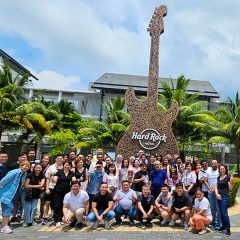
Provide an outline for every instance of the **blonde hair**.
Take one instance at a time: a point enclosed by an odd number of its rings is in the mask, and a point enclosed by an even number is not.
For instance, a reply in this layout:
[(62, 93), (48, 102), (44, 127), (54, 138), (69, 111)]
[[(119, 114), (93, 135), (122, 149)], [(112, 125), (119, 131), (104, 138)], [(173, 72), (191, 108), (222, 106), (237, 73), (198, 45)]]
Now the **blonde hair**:
[(25, 165), (28, 165), (30, 168), (30, 162), (26, 160), (24, 161), (20, 164), (20, 168), (21, 167)]

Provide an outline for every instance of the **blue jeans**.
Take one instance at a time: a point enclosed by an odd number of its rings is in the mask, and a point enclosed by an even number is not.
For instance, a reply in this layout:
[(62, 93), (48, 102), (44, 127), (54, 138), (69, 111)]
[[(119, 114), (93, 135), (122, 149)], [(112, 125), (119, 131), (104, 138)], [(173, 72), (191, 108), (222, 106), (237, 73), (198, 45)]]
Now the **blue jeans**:
[(221, 217), (217, 201), (215, 194), (211, 193), (208, 193), (208, 198), (210, 205), (212, 216), (213, 217), (212, 224), (213, 227), (218, 227), (216, 228), (220, 227), (221, 223)]
[(37, 205), (38, 199), (36, 198), (34, 198), (29, 201), (25, 201), (24, 208), (25, 206), (24, 211), (24, 223), (29, 224), (31, 224), (33, 221), (34, 215), (36, 214), (37, 210)]
[(228, 214), (229, 198), (229, 196), (224, 196), (223, 195), (222, 200), (217, 200), (220, 212), (221, 217), (222, 227), (224, 229), (230, 229), (230, 222)]
[[(87, 219), (87, 221), (90, 222), (95, 222), (97, 220), (95, 215), (92, 211), (88, 214)], [(105, 216), (107, 219), (107, 220), (111, 221), (115, 216), (115, 212), (111, 210), (110, 211), (109, 210)], [(98, 215), (100, 216), (104, 211), (105, 210), (98, 210)]]
[(119, 205), (116, 206), (114, 212), (115, 210), (116, 217), (115, 215), (116, 222), (120, 222), (122, 221), (121, 218), (122, 215), (126, 215), (128, 216), (130, 221), (133, 221), (136, 215), (136, 211), (135, 207), (131, 207), (129, 210), (125, 210)]

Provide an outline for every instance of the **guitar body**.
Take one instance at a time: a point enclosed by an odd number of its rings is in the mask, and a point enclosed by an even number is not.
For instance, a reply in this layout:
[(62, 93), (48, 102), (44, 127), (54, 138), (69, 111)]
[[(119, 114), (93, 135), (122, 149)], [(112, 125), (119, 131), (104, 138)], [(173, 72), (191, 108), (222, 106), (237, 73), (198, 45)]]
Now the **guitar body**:
[(176, 140), (172, 131), (172, 124), (176, 117), (178, 113), (179, 108), (177, 103), (178, 102), (174, 101), (170, 109), (166, 112), (161, 112), (157, 107), (156, 101), (153, 101), (149, 99), (142, 101), (138, 100), (135, 96), (133, 88), (129, 87), (126, 93), (125, 97), (126, 103), (131, 119), (129, 128), (123, 136), (119, 142), (117, 147), (118, 153), (126, 157), (135, 156), (139, 150), (143, 148), (137, 140), (132, 138), (134, 132), (140, 133), (147, 129), (152, 129), (156, 130), (160, 134), (164, 133), (167, 137), (167, 141), (160, 143), (160, 145), (154, 149), (148, 150), (145, 149), (145, 152), (152, 154), (156, 154), (164, 156), (168, 153), (173, 154), (179, 154), (179, 151)]

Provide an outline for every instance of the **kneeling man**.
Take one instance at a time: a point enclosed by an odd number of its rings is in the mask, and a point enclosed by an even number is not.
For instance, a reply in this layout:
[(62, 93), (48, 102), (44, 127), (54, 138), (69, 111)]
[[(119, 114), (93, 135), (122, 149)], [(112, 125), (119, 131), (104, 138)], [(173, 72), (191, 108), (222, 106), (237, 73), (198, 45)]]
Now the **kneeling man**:
[(112, 195), (108, 192), (108, 186), (106, 182), (102, 182), (100, 185), (100, 192), (94, 195), (92, 201), (92, 210), (87, 217), (87, 221), (90, 222), (94, 222), (92, 227), (95, 231), (97, 229), (100, 221), (104, 219), (105, 221), (105, 228), (110, 230), (111, 226), (110, 220), (111, 221), (114, 217), (115, 219), (115, 212), (111, 209), (113, 209), (113, 199)]

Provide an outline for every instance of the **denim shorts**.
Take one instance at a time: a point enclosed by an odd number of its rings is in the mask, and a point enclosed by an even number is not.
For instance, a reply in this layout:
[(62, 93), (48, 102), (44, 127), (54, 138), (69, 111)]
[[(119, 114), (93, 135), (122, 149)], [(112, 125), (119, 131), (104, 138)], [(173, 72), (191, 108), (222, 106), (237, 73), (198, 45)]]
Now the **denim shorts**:
[(10, 204), (6, 204), (2, 202), (1, 201), (2, 215), (4, 217), (10, 217), (12, 214), (14, 207), (14, 206), (13, 202), (8, 203)]

